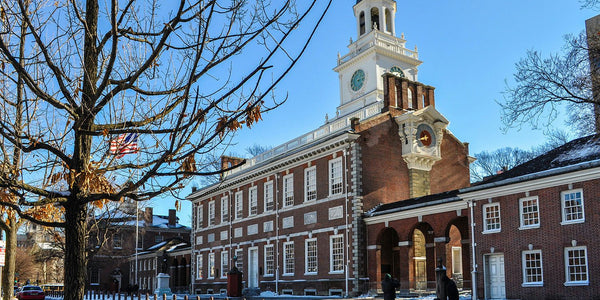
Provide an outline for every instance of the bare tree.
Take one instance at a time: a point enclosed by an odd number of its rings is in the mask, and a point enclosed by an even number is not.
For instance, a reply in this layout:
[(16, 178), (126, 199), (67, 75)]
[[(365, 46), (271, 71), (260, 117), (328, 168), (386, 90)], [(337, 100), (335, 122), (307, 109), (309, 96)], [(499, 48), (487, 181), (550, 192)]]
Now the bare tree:
[(483, 151), (474, 155), (478, 159), (470, 165), (471, 181), (475, 182), (483, 180), (485, 177), (494, 175), (514, 167), (535, 157), (537, 153), (516, 148), (505, 147), (492, 151)]
[[(518, 127), (527, 123), (536, 128), (550, 126), (559, 114), (567, 113), (570, 126), (577, 131), (580, 136), (592, 133), (596, 128), (594, 121), (594, 107), (600, 103), (593, 96), (592, 75), (590, 71), (588, 45), (585, 33), (575, 36), (570, 35), (565, 37), (566, 43), (562, 52), (545, 56), (534, 50), (527, 51), (526, 57), (516, 63), (516, 72), (514, 76), (514, 85), (507, 84), (504, 94), (504, 100), (500, 103), (502, 110), (502, 120), (506, 127)], [(594, 44), (598, 38), (594, 37)], [(599, 49), (595, 47), (591, 49)]]
[[(47, 1), (14, 0), (0, 2), (0, 73), (4, 79), (4, 101), (12, 101), (22, 81), (22, 109), (8, 106), (0, 122), (0, 135), (6, 145), (3, 154), (16, 150), (27, 154), (27, 159), (19, 158), (18, 174), (4, 170), (0, 175), (0, 186), (12, 200), (2, 198), (1, 204), (12, 209), (22, 218), (47, 226), (64, 228), (65, 246), (65, 300), (83, 299), (86, 276), (86, 230), (89, 205), (101, 206), (108, 201), (119, 201), (124, 198), (143, 201), (165, 193), (176, 195), (192, 176), (210, 175), (219, 172), (204, 169), (212, 163), (206, 154), (224, 147), (223, 142), (242, 126), (250, 127), (261, 118), (261, 113), (277, 107), (284, 99), (270, 98), (275, 87), (300, 58), (332, 1), (293, 2), (192, 0), (168, 1), (67, 0)], [(30, 210), (39, 207), (60, 216), (60, 221), (43, 220), (42, 213)]]

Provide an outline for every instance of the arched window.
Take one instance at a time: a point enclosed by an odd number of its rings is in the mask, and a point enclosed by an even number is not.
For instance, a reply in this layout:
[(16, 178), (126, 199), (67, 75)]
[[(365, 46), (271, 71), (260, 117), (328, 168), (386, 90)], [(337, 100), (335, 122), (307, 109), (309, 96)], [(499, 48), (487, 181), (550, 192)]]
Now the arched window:
[(375, 8), (375, 7), (371, 9), (371, 20), (372, 24), (369, 25), (374, 27), (372, 28), (376, 28), (375, 27), (379, 30), (381, 29), (380, 25), (379, 12), (378, 8)]
[(386, 24), (385, 30), (386, 32), (391, 33), (393, 32), (392, 23), (392, 18), (391, 13), (389, 9), (385, 9), (385, 26)]
[(360, 12), (359, 19), (359, 35), (363, 35), (365, 32), (365, 16), (364, 12)]

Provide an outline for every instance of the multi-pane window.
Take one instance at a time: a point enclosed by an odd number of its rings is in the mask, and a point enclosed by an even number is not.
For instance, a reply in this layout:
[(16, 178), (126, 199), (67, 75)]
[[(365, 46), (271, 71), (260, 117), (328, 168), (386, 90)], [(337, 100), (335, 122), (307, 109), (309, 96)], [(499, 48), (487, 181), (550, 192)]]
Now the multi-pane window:
[(122, 241), (121, 234), (117, 234), (119, 233), (113, 235), (113, 248), (117, 249), (121, 249), (122, 247)]
[(578, 247), (571, 247), (565, 248), (565, 259), (566, 285), (585, 285), (589, 284), (588, 272), (587, 257), (587, 248), (584, 246), (580, 246)]
[(334, 195), (342, 193), (343, 189), (342, 166), (342, 161), (341, 157), (329, 161), (329, 189), (330, 195)]
[(235, 210), (236, 211), (235, 216), (236, 219), (239, 219), (243, 217), (243, 192), (241, 191), (235, 193)]
[(542, 254), (540, 250), (533, 250), (529, 251), (523, 251), (522, 255), (523, 277), (523, 285), (539, 285), (543, 284)]
[(265, 267), (264, 272), (264, 276), (273, 276), (274, 274), (275, 267), (274, 252), (274, 245), (272, 244), (268, 244), (264, 246), (264, 263)]
[(283, 177), (283, 189), (284, 205), (285, 207), (294, 205), (294, 201), (293, 180), (293, 174), (290, 174)]
[(483, 206), (483, 215), (484, 213), (483, 220), (484, 232), (497, 232), (501, 230), (500, 207), (500, 203), (490, 203), (492, 204), (487, 204)]
[(215, 224), (215, 201), (210, 201), (208, 204), (208, 225), (210, 226)]
[(305, 201), (317, 200), (317, 196), (316, 173), (316, 168), (314, 165), (313, 167), (305, 169)]
[(317, 261), (318, 263), (317, 256), (317, 239), (315, 238), (311, 238), (313, 239), (309, 239), (305, 240), (305, 273), (308, 274), (316, 274), (318, 270), (317, 268), (318, 266)]
[(196, 219), (197, 223), (196, 225), (198, 229), (202, 228), (203, 226), (203, 206), (200, 202), (197, 207)]
[(283, 264), (284, 269), (283, 271), (284, 275), (293, 275), (295, 270), (294, 246), (294, 242), (287, 242), (283, 244)]
[(229, 220), (229, 204), (228, 197), (222, 197), (221, 200), (221, 223), (227, 223)]
[(274, 208), (273, 187), (273, 181), (269, 181), (265, 183), (264, 184), (264, 206), (265, 212), (268, 211), (272, 211)]
[(89, 269), (89, 280), (91, 285), (99, 285), (99, 270), (98, 266), (90, 266)]
[(344, 246), (343, 235), (335, 235), (330, 237), (330, 272), (344, 272)]
[(211, 253), (208, 254), (208, 278), (214, 278), (215, 276), (216, 271), (215, 264), (215, 254), (211, 252)]
[(227, 274), (229, 271), (229, 252), (227, 251), (222, 251), (221, 254), (221, 278), (225, 278)]
[(243, 258), (244, 260), (243, 253), (244, 255), (243, 249), (236, 249), (235, 251), (235, 255), (237, 259), (235, 264), (236, 268), (240, 271), (242, 271), (243, 265)]
[(581, 189), (565, 191), (561, 193), (562, 219), (562, 223), (569, 223), (573, 222), (575, 223), (584, 221), (584, 214), (583, 193)]
[(521, 228), (539, 227), (540, 223), (539, 216), (538, 196), (534, 197), (531, 197), (520, 199), (520, 216)]
[(258, 211), (258, 201), (257, 188), (256, 186), (249, 188), (249, 216), (256, 215)]
[(202, 254), (198, 254), (196, 257), (196, 279), (203, 279), (203, 258)]

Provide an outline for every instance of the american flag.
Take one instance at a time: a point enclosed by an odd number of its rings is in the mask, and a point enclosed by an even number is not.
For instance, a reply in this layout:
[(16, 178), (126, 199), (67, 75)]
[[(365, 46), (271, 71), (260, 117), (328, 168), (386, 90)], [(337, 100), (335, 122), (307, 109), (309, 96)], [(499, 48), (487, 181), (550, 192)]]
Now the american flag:
[(117, 138), (110, 141), (110, 153), (117, 155), (117, 158), (122, 158), (125, 154), (136, 153), (139, 151), (138, 142), (137, 144), (138, 138), (138, 133), (127, 133), (125, 134), (120, 134)]

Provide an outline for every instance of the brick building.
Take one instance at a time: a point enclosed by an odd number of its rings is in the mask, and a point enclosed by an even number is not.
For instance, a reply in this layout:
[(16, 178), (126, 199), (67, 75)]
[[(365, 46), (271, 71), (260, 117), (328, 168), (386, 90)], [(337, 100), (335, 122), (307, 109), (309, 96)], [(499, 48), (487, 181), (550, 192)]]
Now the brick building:
[[(101, 234), (91, 233), (89, 241), (91, 246), (97, 245), (101, 246), (88, 262), (88, 279), (86, 289), (91, 290), (114, 291), (123, 291), (130, 285), (143, 286), (139, 275), (136, 280), (135, 255), (141, 253), (147, 249), (169, 239), (178, 238), (184, 241), (189, 241), (191, 229), (179, 223), (174, 209), (169, 210), (169, 216), (154, 215), (151, 206), (138, 213), (138, 237), (136, 250), (136, 209), (133, 205), (123, 207), (99, 219), (96, 225)], [(138, 273), (144, 265), (138, 260)], [(102, 242), (97, 238), (109, 237), (109, 240)], [(152, 282), (152, 286), (156, 286), (155, 277)]]
[[(338, 58), (335, 70), (339, 75), (341, 96), (336, 116), (317, 129), (248, 160), (245, 164), (224, 174), (219, 183), (196, 190), (188, 198), (193, 202), (192, 261), (193, 290), (197, 293), (217, 293), (226, 289), (226, 274), (234, 264), (244, 272), (244, 286), (284, 294), (307, 295), (355, 295), (380, 288), (380, 281), (384, 273), (392, 272), (413, 288), (420, 288), (422, 275), (426, 277), (424, 289), (432, 286), (426, 282), (432, 273), (412, 275), (410, 269), (391, 264), (397, 246), (386, 238), (402, 232), (402, 242), (413, 238), (403, 226), (418, 227), (426, 253), (432, 241), (437, 243), (436, 249), (449, 256), (455, 247), (463, 248), (466, 231), (466, 210), (454, 207), (444, 210), (445, 215), (430, 222), (433, 228), (418, 226), (421, 217), (415, 217), (408, 225), (397, 223), (396, 233), (392, 234), (385, 220), (378, 228), (365, 226), (363, 213), (399, 201), (455, 190), (469, 185), (469, 166), (468, 145), (461, 142), (446, 129), (449, 122), (435, 108), (434, 88), (418, 82), (418, 52), (406, 48), (404, 37), (397, 37), (395, 31), (396, 2), (392, 0), (361, 0), (353, 6), (359, 38), (349, 45), (349, 53)], [(221, 162), (224, 169), (241, 161), (225, 156)], [(429, 262), (425, 268), (430, 268), (435, 264)]]
[(594, 135), (572, 141), (532, 160), (462, 191), (459, 196), (472, 207), (472, 221), (474, 225), (474, 247), (478, 297), (489, 299), (596, 299), (600, 292), (600, 277), (596, 276), (600, 266), (600, 201), (600, 135)]

